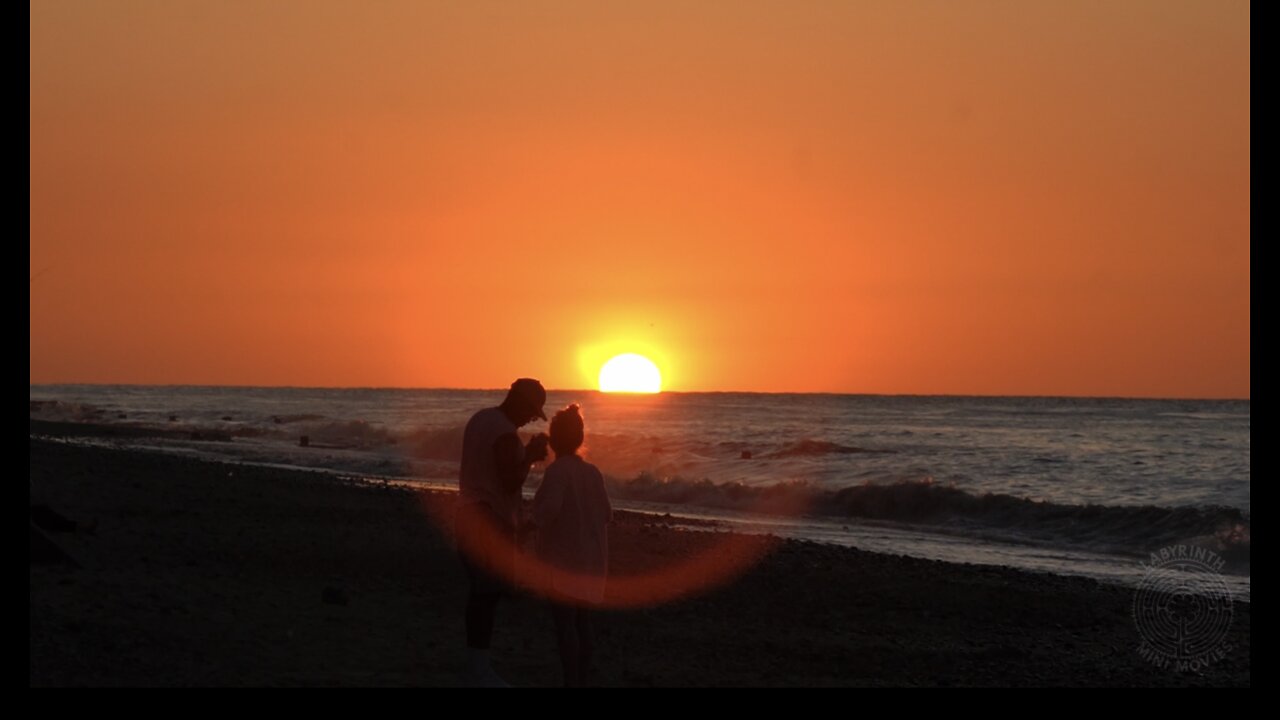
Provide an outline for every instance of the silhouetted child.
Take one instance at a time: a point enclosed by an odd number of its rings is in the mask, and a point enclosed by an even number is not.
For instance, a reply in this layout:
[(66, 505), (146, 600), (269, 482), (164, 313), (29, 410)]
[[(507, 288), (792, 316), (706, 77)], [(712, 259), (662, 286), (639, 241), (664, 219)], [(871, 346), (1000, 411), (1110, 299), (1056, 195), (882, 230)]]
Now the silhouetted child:
[(602, 602), (607, 573), (608, 553), (607, 528), (612, 512), (601, 472), (577, 454), (584, 441), (584, 425), (578, 404), (572, 404), (557, 413), (550, 422), (550, 444), (557, 458), (547, 468), (533, 502), (533, 521), (537, 528), (536, 550), (540, 559), (551, 568), (549, 588), (566, 686), (584, 686), (587, 682), (593, 645), (590, 611)]

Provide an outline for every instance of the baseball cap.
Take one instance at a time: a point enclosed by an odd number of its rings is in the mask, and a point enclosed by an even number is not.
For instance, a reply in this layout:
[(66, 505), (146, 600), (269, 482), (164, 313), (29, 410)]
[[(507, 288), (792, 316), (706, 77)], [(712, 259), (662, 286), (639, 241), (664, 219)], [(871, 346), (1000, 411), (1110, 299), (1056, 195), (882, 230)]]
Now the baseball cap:
[(513, 382), (507, 395), (508, 400), (517, 399), (525, 404), (535, 412), (535, 416), (545, 421), (547, 418), (542, 408), (546, 401), (546, 390), (538, 380), (529, 378), (520, 378)]

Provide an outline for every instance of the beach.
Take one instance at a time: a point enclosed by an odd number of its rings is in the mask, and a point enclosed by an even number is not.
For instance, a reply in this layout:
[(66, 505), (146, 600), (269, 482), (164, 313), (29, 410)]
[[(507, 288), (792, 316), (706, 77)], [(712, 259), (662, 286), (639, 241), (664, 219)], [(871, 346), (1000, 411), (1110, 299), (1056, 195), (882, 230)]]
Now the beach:
[[(448, 517), (453, 496), (305, 471), (236, 464), (63, 441), (67, 430), (33, 422), (30, 450), (31, 498), (79, 524), (76, 531), (49, 534), (77, 565), (31, 563), (30, 686), (454, 686), (462, 684), (465, 577), (441, 517)], [(610, 609), (598, 614), (595, 683), (611, 686), (1250, 686), (1250, 604), (1236, 601), (1220, 657), (1194, 670), (1159, 665), (1138, 653), (1141, 639), (1133, 617), (1134, 590), (1091, 580), (987, 566), (952, 564), (774, 538), (735, 536), (732, 546), (754, 560), (716, 586), (688, 591), (657, 606)], [(560, 677), (549, 610), (537, 597), (517, 597), (501, 603), (494, 637), (493, 660), (496, 671), (514, 686), (557, 687)], [(619, 512), (611, 528), (611, 572), (620, 576), (651, 571), (723, 544), (729, 533), (676, 528), (663, 516)]]

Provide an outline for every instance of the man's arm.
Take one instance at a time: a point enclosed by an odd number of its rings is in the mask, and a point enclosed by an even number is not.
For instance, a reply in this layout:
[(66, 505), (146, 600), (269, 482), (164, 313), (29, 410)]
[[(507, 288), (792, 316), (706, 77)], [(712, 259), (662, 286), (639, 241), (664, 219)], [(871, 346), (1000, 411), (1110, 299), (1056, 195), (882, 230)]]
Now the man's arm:
[(498, 477), (504, 491), (511, 493), (518, 493), (525, 482), (532, 463), (545, 459), (547, 453), (545, 435), (538, 435), (531, 439), (527, 447), (522, 447), (517, 435), (509, 433), (499, 437), (494, 446), (495, 460)]

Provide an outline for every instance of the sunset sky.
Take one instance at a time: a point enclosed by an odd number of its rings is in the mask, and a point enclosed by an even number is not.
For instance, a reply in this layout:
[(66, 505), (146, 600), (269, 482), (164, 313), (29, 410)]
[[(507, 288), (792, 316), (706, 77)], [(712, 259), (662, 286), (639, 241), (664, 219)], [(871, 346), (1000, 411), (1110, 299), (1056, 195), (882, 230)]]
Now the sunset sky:
[(593, 387), (601, 364), (615, 353), (638, 352), (658, 362), (666, 389), (882, 393), (1248, 397), (1250, 393), (1250, 6), (1236, 0), (772, 2), (454, 2), (41, 0), (30, 5), (30, 381), (331, 386), (498, 387), (530, 375), (555, 388)]

